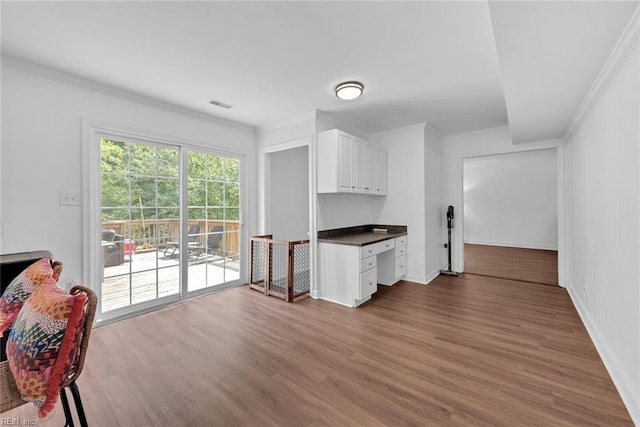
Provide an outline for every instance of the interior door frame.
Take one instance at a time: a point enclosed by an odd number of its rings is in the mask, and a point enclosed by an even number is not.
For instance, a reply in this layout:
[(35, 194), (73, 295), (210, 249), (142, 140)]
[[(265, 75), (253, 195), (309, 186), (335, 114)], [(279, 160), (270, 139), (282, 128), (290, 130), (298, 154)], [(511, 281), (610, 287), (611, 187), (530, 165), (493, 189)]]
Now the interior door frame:
[(270, 191), (270, 160), (269, 155), (274, 153), (306, 146), (308, 147), (308, 167), (309, 177), (308, 181), (309, 191), (309, 234), (308, 238), (310, 242), (310, 294), (313, 298), (317, 297), (315, 265), (316, 241), (317, 230), (316, 229), (316, 203), (315, 190), (316, 186), (315, 157), (315, 145), (313, 136), (309, 136), (260, 148), (259, 163), (259, 174), (262, 178), (259, 187), (259, 233), (264, 234), (268, 232), (267, 227), (269, 220), (268, 203)]
[(568, 277), (566, 259), (566, 198), (564, 140), (552, 140), (533, 144), (513, 145), (512, 147), (458, 155), (456, 163), (456, 188), (457, 218), (452, 234), (453, 247), (452, 262), (454, 271), (464, 272), (464, 178), (464, 159), (470, 158), (548, 149), (556, 149), (557, 184), (558, 254), (558, 285), (566, 288)]

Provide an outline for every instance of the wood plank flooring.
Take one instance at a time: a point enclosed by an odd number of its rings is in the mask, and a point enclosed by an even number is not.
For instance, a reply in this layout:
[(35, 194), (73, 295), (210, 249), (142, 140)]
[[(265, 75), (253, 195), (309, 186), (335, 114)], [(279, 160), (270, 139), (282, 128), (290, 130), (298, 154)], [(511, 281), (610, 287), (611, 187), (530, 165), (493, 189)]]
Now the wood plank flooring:
[[(440, 276), (427, 286), (402, 281), (392, 287), (381, 286), (370, 302), (355, 310), (309, 297), (291, 305), (243, 287), (208, 296), (94, 329), (84, 373), (78, 381), (91, 426), (393, 426), (405, 425), (426, 426), (628, 426), (633, 425), (564, 288), (544, 286), (467, 274), (456, 277)], [(35, 418), (35, 408), (30, 403), (1, 415), (5, 417)], [(63, 426), (63, 413), (59, 404), (49, 417), (36, 423), (40, 426)]]
[(494, 246), (471, 244), (465, 244), (465, 273), (482, 275), (550, 285), (558, 286), (558, 272), (557, 251)]

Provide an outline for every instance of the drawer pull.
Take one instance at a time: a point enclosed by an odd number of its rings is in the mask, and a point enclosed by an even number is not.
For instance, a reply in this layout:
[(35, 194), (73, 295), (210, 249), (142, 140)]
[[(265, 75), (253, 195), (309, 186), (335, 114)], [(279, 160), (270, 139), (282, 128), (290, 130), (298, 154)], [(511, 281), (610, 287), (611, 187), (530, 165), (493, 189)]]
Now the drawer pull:
[(368, 265), (371, 266), (372, 266), (372, 263), (370, 261)]

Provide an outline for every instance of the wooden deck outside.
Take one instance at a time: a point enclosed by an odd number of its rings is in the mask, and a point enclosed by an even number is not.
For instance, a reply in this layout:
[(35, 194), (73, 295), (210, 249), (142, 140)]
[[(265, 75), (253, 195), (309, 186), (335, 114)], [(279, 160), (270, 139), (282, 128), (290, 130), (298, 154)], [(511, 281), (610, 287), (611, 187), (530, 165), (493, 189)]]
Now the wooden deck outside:
[[(179, 293), (179, 258), (164, 255), (164, 251), (160, 249), (131, 255), (127, 255), (123, 264), (116, 266), (104, 268), (104, 276), (100, 300), (102, 305), (102, 313), (135, 304)], [(197, 257), (190, 257), (188, 271), (188, 290), (192, 291), (207, 287), (215, 286), (239, 279), (240, 275), (240, 264), (238, 255), (219, 256), (215, 255), (201, 254)]]

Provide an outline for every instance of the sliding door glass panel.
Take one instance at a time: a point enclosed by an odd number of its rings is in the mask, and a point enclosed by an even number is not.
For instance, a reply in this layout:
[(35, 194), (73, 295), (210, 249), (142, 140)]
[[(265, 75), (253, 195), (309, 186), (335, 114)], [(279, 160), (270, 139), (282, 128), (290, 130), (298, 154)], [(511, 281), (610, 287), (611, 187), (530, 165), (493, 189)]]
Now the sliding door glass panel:
[(225, 284), (239, 279), (240, 265), (239, 253), (240, 245), (240, 161), (236, 159), (204, 152), (190, 151), (188, 155), (188, 205), (187, 209), (188, 223), (193, 235), (189, 243), (187, 288), (189, 292), (204, 288)]
[(101, 192), (102, 264), (101, 309), (102, 313), (129, 307), (179, 293), (180, 258), (171, 253), (171, 242), (179, 242), (179, 213), (180, 197), (179, 152), (177, 148), (105, 139), (101, 139)]

